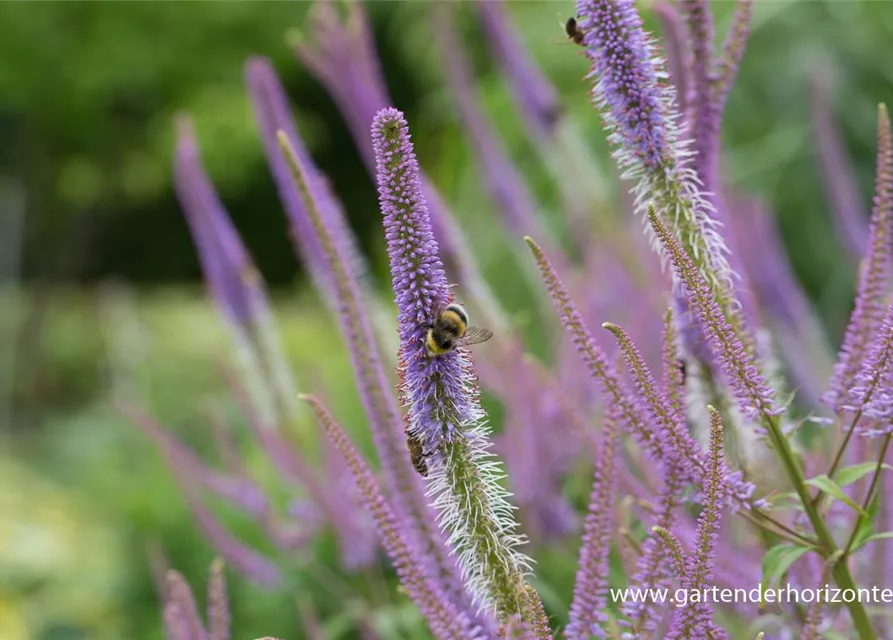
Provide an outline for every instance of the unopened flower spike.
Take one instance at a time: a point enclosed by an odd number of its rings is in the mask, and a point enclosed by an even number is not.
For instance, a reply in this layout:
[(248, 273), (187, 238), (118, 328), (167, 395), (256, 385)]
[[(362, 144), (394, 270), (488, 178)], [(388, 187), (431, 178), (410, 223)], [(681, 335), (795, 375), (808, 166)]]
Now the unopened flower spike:
[(753, 353), (746, 349), (739, 335), (726, 319), (707, 282), (684, 250), (680, 242), (667, 228), (652, 207), (649, 211), (648, 217), (651, 225), (673, 264), (676, 276), (684, 287), (688, 299), (697, 314), (699, 323), (707, 338), (714, 356), (718, 361), (726, 384), (734, 394), (743, 413), (756, 422), (780, 412), (774, 403), (774, 391), (765, 380), (753, 360)]
[(493, 611), (502, 622), (517, 613), (526, 621), (534, 621), (538, 598), (528, 589), (524, 575), (529, 569), (530, 560), (516, 549), (524, 540), (519, 534), (507, 493), (499, 484), (503, 476), (499, 465), (491, 460), (488, 425), (479, 403), (473, 368), (466, 349), (453, 349), (439, 355), (429, 355), (425, 345), (428, 329), (451, 299), (428, 213), (418, 164), (410, 139), (408, 126), (401, 112), (391, 108), (380, 111), (372, 124), (372, 138), (376, 161), (380, 208), (383, 214), (399, 325), (401, 396), (408, 409), (408, 433), (422, 443), (423, 451), (430, 452), (428, 485), (442, 527), (450, 536), (448, 541), (455, 551), (468, 589), (482, 609)]
[(614, 524), (614, 505), (616, 482), (617, 442), (619, 434), (618, 417), (609, 414), (602, 430), (602, 440), (590, 497), (589, 509), (585, 520), (569, 623), (564, 633), (569, 640), (587, 640), (592, 635), (598, 635), (601, 631), (604, 610), (607, 606), (610, 543)]
[(881, 103), (878, 112), (878, 143), (875, 198), (869, 232), (867, 253), (861, 265), (856, 300), (827, 392), (823, 397), (824, 402), (837, 413), (841, 412), (845, 405), (855, 405), (856, 398), (848, 397), (856, 386), (864, 392), (864, 380), (858, 380), (860, 370), (869, 352), (869, 346), (884, 316), (885, 302), (891, 274), (891, 243), (893, 239), (893, 139), (886, 107)]
[(179, 572), (170, 569), (167, 573), (163, 613), (165, 631), (169, 640), (230, 640), (230, 614), (225, 581), (223, 575), (223, 562), (218, 558), (212, 563), (208, 587), (208, 625), (206, 629), (192, 591), (187, 582)]
[[(719, 411), (708, 405), (710, 417), (710, 470), (705, 479), (703, 508), (698, 519), (696, 545), (688, 559), (686, 569), (681, 581), (683, 587), (690, 593), (697, 589), (705, 589), (712, 582), (714, 557), (726, 487), (723, 474), (725, 466), (723, 458), (723, 427)], [(669, 640), (699, 640), (713, 635), (712, 613), (708, 603), (700, 603), (678, 609), (668, 636)]]

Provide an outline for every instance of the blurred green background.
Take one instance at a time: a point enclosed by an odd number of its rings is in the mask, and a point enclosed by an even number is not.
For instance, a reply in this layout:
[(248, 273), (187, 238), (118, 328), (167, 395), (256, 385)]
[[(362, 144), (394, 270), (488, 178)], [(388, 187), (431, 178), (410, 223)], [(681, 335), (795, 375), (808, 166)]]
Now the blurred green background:
[[(182, 109), (192, 113), (206, 163), (225, 204), (273, 291), (290, 361), (299, 379), (313, 379), (336, 403), (338, 416), (356, 434), (363, 428), (346, 352), (314, 293), (309, 292), (288, 241), (284, 217), (264, 160), (242, 79), (244, 60), (253, 53), (271, 57), (291, 97), (303, 134), (320, 168), (331, 176), (381, 283), (386, 273), (375, 190), (330, 99), (289, 52), (284, 30), (303, 24), (307, 2), (45, 2), (0, 4), (0, 267), (4, 268), (0, 326), (0, 639), (162, 638), (146, 549), (158, 543), (202, 594), (205, 570), (214, 553), (197, 532), (178, 490), (154, 448), (106, 402), (115, 366), (131, 372), (127, 380), (157, 416), (199, 448), (208, 445), (200, 411), (212, 401), (229, 406), (216, 363), (230, 345), (204, 294), (195, 253), (171, 186), (172, 119)], [(893, 5), (887, 2), (756, 1), (753, 32), (738, 82), (731, 96), (724, 128), (726, 174), (731, 184), (765, 197), (776, 213), (795, 268), (836, 344), (848, 315), (855, 271), (834, 234), (809, 123), (808, 72), (817, 68), (832, 78), (835, 112), (867, 204), (873, 181), (877, 103), (893, 96)], [(437, 52), (430, 44), (430, 3), (374, 2), (368, 5), (391, 94), (408, 116), (423, 165), (470, 229), (481, 229), (493, 214), (446, 92)], [(373, 612), (376, 628), (389, 637), (419, 636), (421, 627), (407, 599), (390, 588), (370, 607), (343, 594), (374, 592), (366, 577), (339, 576), (334, 544), (324, 537), (304, 557), (290, 559), (293, 579), (287, 592), (265, 592), (230, 574), (236, 637), (303, 638), (297, 605), (313, 602), (333, 638), (354, 634), (354, 618)], [(530, 2), (509, 6), (522, 37), (609, 167), (598, 118), (588, 103), (585, 61), (574, 46), (562, 44), (560, 21), (573, 13), (572, 2)], [(463, 37), (474, 58), (483, 99), (515, 159), (547, 208), (556, 196), (535, 158), (470, 12), (461, 7)], [(516, 285), (512, 264), (485, 244), (473, 247), (506, 306), (522, 319), (532, 292)], [(540, 554), (539, 576), (547, 605), (567, 605), (576, 545)], [(124, 333), (128, 363), (110, 363), (109, 343)], [(719, 33), (726, 27), (732, 2), (716, 2)], [(233, 529), (252, 541), (252, 524), (227, 515)]]

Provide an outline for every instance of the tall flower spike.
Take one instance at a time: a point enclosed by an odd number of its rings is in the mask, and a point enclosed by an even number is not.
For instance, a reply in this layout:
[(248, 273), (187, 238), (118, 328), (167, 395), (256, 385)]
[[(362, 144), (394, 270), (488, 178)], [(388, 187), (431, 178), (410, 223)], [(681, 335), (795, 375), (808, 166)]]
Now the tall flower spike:
[(429, 494), (433, 495), (442, 528), (450, 533), (449, 542), (456, 552), (467, 587), (481, 607), (494, 612), (503, 621), (515, 613), (532, 622), (534, 602), (526, 590), (525, 574), (530, 561), (515, 548), (524, 540), (514, 532), (517, 526), (505, 490), (498, 485), (502, 477), (499, 465), (489, 460), (489, 429), (478, 399), (471, 359), (463, 348), (434, 357), (427, 355), (425, 344), (427, 331), (438, 314), (451, 299), (424, 197), (419, 169), (403, 114), (395, 109), (383, 109), (376, 117), (371, 128), (377, 166), (380, 208), (383, 214), (399, 324), (401, 393), (408, 410), (408, 433), (420, 440), (426, 452), (440, 452), (429, 459)]
[(692, 49), (692, 83), (689, 88), (690, 94), (687, 98), (688, 112), (685, 116), (694, 138), (696, 152), (693, 161), (696, 173), (710, 195), (706, 196), (712, 200), (716, 197), (720, 123), (721, 117), (717, 104), (712, 98), (711, 80), (713, 72), (714, 25), (709, 0), (680, 0), (679, 8), (687, 23)]
[(603, 436), (590, 497), (590, 502), (585, 522), (580, 551), (569, 624), (564, 633), (569, 640), (587, 640), (593, 635), (598, 635), (603, 621), (603, 611), (607, 605), (607, 597), (610, 544), (614, 520), (613, 516), (615, 491), (615, 466), (617, 458), (617, 442), (619, 430), (617, 417), (609, 414), (602, 429)]
[[(165, 608), (165, 618), (167, 622), (170, 607), (170, 617), (177, 620), (172, 626), (177, 630), (177, 634), (182, 636), (184, 640), (205, 640), (207, 636), (193, 592), (184, 578), (180, 573), (174, 570), (170, 570), (167, 575), (167, 586), (166, 591), (168, 602)], [(182, 635), (185, 630), (186, 636)]]
[(868, 232), (868, 226), (865, 220), (865, 212), (867, 208), (861, 195), (853, 164), (847, 153), (841, 133), (837, 125), (832, 108), (830, 81), (827, 71), (827, 65), (817, 65), (810, 78), (811, 99), (810, 106), (812, 129), (826, 193), (826, 197), (831, 207), (832, 220), (845, 250), (852, 261), (857, 264), (865, 254)]
[(342, 244), (337, 243), (320, 209), (322, 195), (319, 190), (318, 180), (296, 152), (287, 134), (280, 130), (277, 134), (278, 142), (303, 201), (303, 208), (307, 212), (314, 240), (321, 248), (326, 279), (332, 283), (338, 318), (352, 359), (360, 393), (369, 419), (374, 440), (397, 513), (410, 533), (410, 540), (418, 545), (430, 567), (431, 575), (450, 576), (455, 565), (448, 559), (437, 531), (431, 531), (428, 525), (429, 511), (416, 473), (411, 467), (406, 452), (402, 418), (385, 373), (360, 290)]
[(689, 152), (680, 140), (673, 88), (665, 83), (664, 63), (642, 26), (642, 22), (632, 0), (577, 0), (577, 15), (580, 28), (585, 32), (584, 43), (593, 69), (588, 77), (596, 79), (592, 92), (594, 104), (600, 112), (614, 150), (614, 157), (623, 173), (622, 177), (635, 179), (636, 210), (644, 215), (652, 203), (664, 222), (678, 234), (686, 251), (708, 281), (724, 312), (737, 323), (737, 303), (733, 294), (732, 272), (727, 259), (728, 250), (711, 214), (711, 205), (701, 196), (699, 178), (688, 165)]
[[(230, 220), (203, 166), (191, 120), (183, 115), (177, 122), (177, 143), (174, 160), (174, 184), (197, 248), (204, 276), (212, 296), (226, 321), (232, 338), (241, 375), (255, 402), (270, 424), (294, 417), (296, 410), (294, 381), (283, 356), (279, 338), (262, 279)], [(284, 411), (286, 415), (274, 419), (278, 412)]]
[(512, 23), (503, 0), (480, 0), (474, 3), (480, 17), (486, 40), (509, 82), (525, 121), (535, 137), (541, 141), (551, 138), (556, 123), (561, 115), (562, 107), (556, 90), (536, 66), (528, 51), (518, 39), (518, 31)]
[[(726, 489), (723, 474), (725, 466), (723, 459), (723, 433), (722, 422), (719, 412), (708, 406), (710, 417), (710, 470), (705, 479), (704, 494), (704, 505), (698, 520), (697, 541), (696, 546), (688, 560), (685, 574), (682, 580), (682, 586), (690, 593), (697, 589), (706, 589), (711, 581), (713, 560), (720, 522), (722, 506)], [(709, 604), (700, 603), (678, 609), (668, 639), (673, 640), (699, 640), (706, 637), (713, 637), (711, 633), (713, 626)]]
[(868, 249), (860, 269), (856, 300), (828, 389), (823, 399), (830, 408), (839, 413), (848, 400), (847, 396), (868, 353), (869, 345), (884, 315), (884, 304), (887, 288), (891, 275), (891, 243), (893, 239), (893, 141), (886, 107), (881, 103), (878, 113), (878, 145), (875, 198), (868, 239)]
[(330, 439), (343, 455), (356, 480), (358, 488), (368, 509), (373, 517), (384, 547), (392, 561), (406, 592), (426, 618), (435, 637), (445, 640), (477, 637), (477, 630), (471, 626), (466, 616), (453, 607), (439, 588), (421, 569), (421, 561), (404, 535), (402, 526), (382, 494), (375, 477), (347, 436), (328, 411), (317, 399), (311, 396), (302, 396), (311, 406), (320, 424)]
[[(309, 163), (309, 155), (301, 142), (286, 98), (276, 75), (268, 61), (262, 58), (253, 58), (245, 65), (245, 77), (253, 109), (259, 128), (266, 158), (291, 228), (291, 236), (304, 265), (325, 300), (331, 304), (334, 295), (331, 274), (325, 270), (325, 257), (317, 236), (314, 232), (307, 210), (287, 165), (283, 160), (277, 139), (277, 130), (284, 130), (302, 158)], [(329, 205), (323, 208), (327, 213), (331, 211)], [(326, 193), (327, 205), (330, 194)]]
[(208, 629), (203, 623), (192, 591), (187, 582), (179, 572), (172, 570), (167, 571), (164, 601), (164, 625), (168, 640), (230, 640), (230, 613), (224, 578), (222, 561), (218, 558), (211, 565), (208, 589)]
[[(369, 125), (378, 111), (392, 104), (381, 70), (365, 8), (361, 1), (348, 0), (346, 24), (342, 22), (335, 3), (323, 0), (314, 4), (308, 13), (308, 40), (293, 32), (292, 42), (296, 55), (326, 88), (348, 125), (360, 156), (374, 180), (377, 167), (373, 151), (368, 143)], [(489, 286), (482, 276), (459, 224), (430, 180), (421, 174), (430, 213), (430, 220), (448, 268), (486, 316), (488, 326), (495, 329), (508, 326), (505, 315)]]
[(726, 384), (734, 393), (742, 412), (754, 421), (781, 413), (774, 405), (774, 391), (765, 380), (753, 360), (753, 353), (746, 349), (739, 335), (727, 321), (719, 305), (711, 293), (709, 285), (685, 251), (679, 241), (667, 228), (660, 219), (654, 209), (650, 207), (648, 217), (655, 233), (669, 256), (678, 280), (683, 284), (689, 301), (696, 312), (702, 329), (708, 338), (711, 350), (719, 363)]

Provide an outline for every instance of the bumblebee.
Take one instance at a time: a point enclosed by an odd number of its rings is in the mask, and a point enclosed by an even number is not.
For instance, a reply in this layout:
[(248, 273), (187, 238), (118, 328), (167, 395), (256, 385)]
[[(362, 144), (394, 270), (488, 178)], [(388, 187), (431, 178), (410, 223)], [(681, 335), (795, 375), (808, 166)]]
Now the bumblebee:
[(584, 43), (584, 38), (585, 32), (579, 29), (577, 21), (575, 17), (571, 17), (566, 21), (564, 26), (565, 32), (569, 40), (578, 45), (582, 46)]
[(426, 452), (421, 438), (417, 435), (410, 433), (407, 429), (406, 434), (407, 438), (406, 445), (410, 455), (411, 462), (416, 471), (423, 477), (427, 477), (428, 471), (427, 459), (433, 455), (435, 451), (430, 451)]
[(481, 343), (490, 339), (493, 334), (491, 330), (470, 326), (467, 312), (458, 304), (450, 304), (439, 314), (428, 331), (426, 339), (426, 350), (429, 356), (434, 357), (451, 351), (457, 347)]

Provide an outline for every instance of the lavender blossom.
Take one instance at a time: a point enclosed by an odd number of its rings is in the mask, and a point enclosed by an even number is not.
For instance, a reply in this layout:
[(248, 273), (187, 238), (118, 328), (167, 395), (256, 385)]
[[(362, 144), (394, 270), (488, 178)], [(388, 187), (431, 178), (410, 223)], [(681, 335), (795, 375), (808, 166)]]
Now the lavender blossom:
[(428, 215), (420, 174), (404, 116), (395, 109), (384, 109), (376, 117), (371, 130), (378, 171), (379, 200), (384, 219), (399, 324), (401, 395), (408, 408), (408, 433), (421, 440), (425, 451), (438, 452), (429, 463), (429, 488), (443, 528), (450, 532), (449, 544), (455, 549), (467, 588), (481, 607), (494, 611), (502, 621), (515, 613), (530, 621), (537, 598), (526, 595), (524, 574), (530, 561), (515, 549), (524, 539), (513, 532), (516, 526), (506, 492), (498, 485), (501, 475), (498, 464), (486, 461), (489, 429), (479, 404), (470, 357), (462, 348), (431, 358), (424, 347), (427, 328), (451, 298)]
[(712, 352), (719, 362), (726, 385), (733, 391), (742, 412), (755, 422), (781, 412), (774, 404), (774, 391), (765, 380), (753, 360), (753, 354), (748, 352), (739, 336), (724, 316), (707, 283), (685, 251), (679, 241), (664, 225), (652, 207), (647, 216), (659, 240), (670, 257), (678, 280), (683, 284), (689, 300), (697, 314), (700, 325), (709, 340)]
[(384, 497), (373, 474), (345, 433), (322, 404), (313, 396), (302, 396), (311, 406), (326, 434), (343, 455), (355, 478), (356, 482), (367, 508), (373, 515), (382, 543), (391, 559), (407, 593), (428, 621), (434, 636), (445, 640), (456, 638), (478, 638), (479, 630), (472, 626), (468, 618), (451, 604), (436, 582), (432, 581), (421, 568), (423, 566), (412, 545), (405, 537), (399, 520)]
[[(719, 412), (712, 407), (707, 407), (710, 414), (710, 473), (705, 477), (704, 496), (704, 506), (698, 520), (697, 544), (687, 562), (685, 575), (680, 576), (683, 587), (691, 593), (696, 589), (705, 589), (712, 579), (712, 570), (724, 496), (727, 490), (723, 477), (724, 470), (722, 421)], [(706, 603), (701, 603), (682, 608), (677, 611), (668, 638), (670, 640), (696, 640), (709, 636), (714, 638), (710, 607)]]
[(579, 639), (586, 640), (593, 635), (598, 635), (603, 621), (603, 610), (607, 607), (608, 568), (611, 534), (613, 523), (613, 510), (615, 486), (615, 468), (619, 430), (617, 417), (609, 415), (604, 423), (600, 455), (597, 462), (588, 511), (586, 518), (580, 551), (569, 624), (564, 633), (569, 640)]
[(822, 400), (835, 412), (840, 413), (858, 374), (860, 366), (868, 354), (869, 344), (883, 318), (885, 293), (891, 274), (891, 242), (893, 238), (893, 142), (886, 108), (882, 103), (879, 107), (876, 189), (873, 210), (868, 239), (868, 252), (861, 265), (856, 301), (827, 392)]

